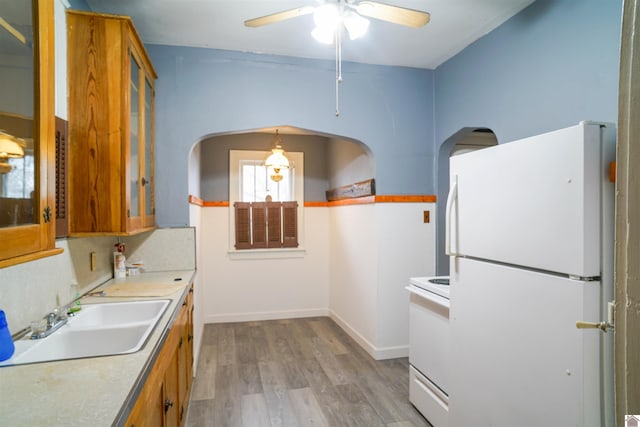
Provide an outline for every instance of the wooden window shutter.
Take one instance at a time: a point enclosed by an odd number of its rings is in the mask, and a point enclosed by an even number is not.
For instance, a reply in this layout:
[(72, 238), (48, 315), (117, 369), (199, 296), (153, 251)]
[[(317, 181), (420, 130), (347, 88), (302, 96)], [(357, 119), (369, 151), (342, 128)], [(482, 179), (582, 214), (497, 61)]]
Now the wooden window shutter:
[(253, 240), (252, 248), (267, 248), (267, 221), (266, 202), (255, 202), (251, 203), (252, 219), (252, 242)]
[(273, 248), (282, 247), (281, 232), (281, 207), (282, 203), (278, 202), (266, 202), (267, 211), (268, 233), (268, 247)]
[(298, 202), (234, 202), (235, 211), (236, 241), (236, 249), (295, 247), (299, 246), (297, 234), (297, 212)]
[(235, 214), (235, 230), (236, 238), (235, 249), (247, 249), (251, 248), (251, 232), (250, 203), (242, 202), (234, 202)]
[(68, 216), (67, 212), (68, 192), (68, 182), (67, 178), (68, 162), (68, 122), (56, 116), (55, 121), (55, 183), (56, 191), (55, 195), (56, 231), (56, 238), (65, 237), (68, 235)]
[(297, 211), (298, 203), (294, 201), (292, 202), (282, 202), (283, 234), (283, 247), (298, 247), (297, 231), (298, 227), (297, 220)]

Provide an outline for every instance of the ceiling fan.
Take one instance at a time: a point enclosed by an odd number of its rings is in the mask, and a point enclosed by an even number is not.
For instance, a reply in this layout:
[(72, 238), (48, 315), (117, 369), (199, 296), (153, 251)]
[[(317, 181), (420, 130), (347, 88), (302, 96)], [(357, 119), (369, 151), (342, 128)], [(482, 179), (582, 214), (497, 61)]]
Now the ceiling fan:
[(376, 19), (410, 27), (418, 28), (428, 23), (430, 18), (429, 13), (402, 7), (366, 0), (359, 1), (353, 0), (326, 0), (318, 7), (306, 6), (275, 13), (257, 18), (246, 20), (245, 25), (249, 27), (258, 27), (313, 13), (322, 13), (323, 8), (327, 9), (334, 8), (340, 11), (345, 18), (350, 12), (362, 16)]
[(328, 44), (334, 44), (336, 48), (336, 116), (339, 116), (338, 99), (338, 86), (342, 81), (342, 51), (341, 47), (344, 30), (352, 40), (365, 35), (370, 22), (365, 18), (371, 18), (413, 28), (418, 28), (427, 24), (430, 19), (430, 14), (422, 11), (366, 0), (319, 0), (320, 6), (305, 6), (243, 21), (246, 27), (259, 27), (310, 14), (314, 15), (315, 27), (311, 33), (314, 38), (320, 42)]

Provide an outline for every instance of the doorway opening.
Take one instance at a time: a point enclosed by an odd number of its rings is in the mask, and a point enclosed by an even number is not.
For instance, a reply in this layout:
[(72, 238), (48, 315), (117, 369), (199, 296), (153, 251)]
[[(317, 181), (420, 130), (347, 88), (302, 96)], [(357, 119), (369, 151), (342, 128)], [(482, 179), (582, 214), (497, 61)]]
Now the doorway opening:
[(490, 129), (482, 127), (470, 127), (462, 129), (448, 138), (440, 147), (438, 154), (437, 173), (437, 218), (436, 241), (436, 275), (449, 275), (449, 257), (445, 255), (445, 218), (446, 202), (449, 190), (449, 161), (450, 157), (497, 145), (498, 141), (494, 132)]

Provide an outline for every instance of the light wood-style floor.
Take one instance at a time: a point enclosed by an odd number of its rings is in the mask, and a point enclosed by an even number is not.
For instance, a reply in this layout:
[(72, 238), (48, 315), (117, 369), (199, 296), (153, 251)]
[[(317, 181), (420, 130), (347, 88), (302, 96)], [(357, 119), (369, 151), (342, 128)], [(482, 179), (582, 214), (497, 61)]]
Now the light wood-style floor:
[(293, 426), (358, 426), (421, 427), (430, 425), (408, 401), (408, 362), (406, 358), (381, 361), (375, 361), (333, 321), (325, 316), (312, 318), (236, 323), (208, 324), (205, 328), (196, 377), (193, 386), (187, 421), (187, 427), (214, 426), (230, 427)]

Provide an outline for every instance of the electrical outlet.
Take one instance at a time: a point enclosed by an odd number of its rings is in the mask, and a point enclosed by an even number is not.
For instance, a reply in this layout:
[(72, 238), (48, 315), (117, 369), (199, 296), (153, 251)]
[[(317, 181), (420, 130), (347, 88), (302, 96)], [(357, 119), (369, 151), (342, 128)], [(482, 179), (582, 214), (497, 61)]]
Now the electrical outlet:
[(95, 271), (97, 266), (97, 257), (96, 252), (91, 252), (90, 255), (90, 269), (91, 271)]
[(430, 211), (427, 210), (423, 212), (423, 222), (425, 223), (429, 223), (430, 221)]

